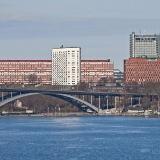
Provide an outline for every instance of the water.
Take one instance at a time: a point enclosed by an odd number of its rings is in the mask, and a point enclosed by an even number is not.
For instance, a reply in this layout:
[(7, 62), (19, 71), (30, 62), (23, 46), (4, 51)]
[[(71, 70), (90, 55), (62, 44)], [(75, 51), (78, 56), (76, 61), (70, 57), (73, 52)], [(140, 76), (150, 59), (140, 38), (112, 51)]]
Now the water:
[(49, 160), (53, 159), (58, 160), (118, 160), (160, 160), (160, 118), (151, 118), (129, 117), (96, 116), (82, 117), (35, 117), (4, 117), (0, 116), (0, 160)]

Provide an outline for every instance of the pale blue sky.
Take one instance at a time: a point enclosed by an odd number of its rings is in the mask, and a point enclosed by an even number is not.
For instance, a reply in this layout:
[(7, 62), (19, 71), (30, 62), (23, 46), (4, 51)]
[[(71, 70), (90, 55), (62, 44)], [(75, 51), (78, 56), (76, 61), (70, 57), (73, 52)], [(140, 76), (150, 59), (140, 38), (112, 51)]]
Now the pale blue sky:
[(160, 0), (25, 0), (0, 0), (0, 59), (51, 59), (51, 52), (52, 48), (59, 48), (62, 44), (66, 47), (74, 46), (82, 48), (82, 59), (109, 59), (114, 62), (114, 67), (123, 70), (123, 60), (129, 58), (129, 36), (133, 30), (137, 33), (154, 34), (160, 34)]

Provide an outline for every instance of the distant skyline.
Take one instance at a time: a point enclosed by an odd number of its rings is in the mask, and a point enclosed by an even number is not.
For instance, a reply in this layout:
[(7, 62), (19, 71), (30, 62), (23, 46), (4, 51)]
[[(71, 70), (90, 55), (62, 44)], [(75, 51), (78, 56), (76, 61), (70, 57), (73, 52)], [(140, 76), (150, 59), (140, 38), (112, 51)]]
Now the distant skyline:
[(159, 8), (160, 4), (160, 0), (141, 0), (143, 1), (136, 0), (132, 1), (124, 0), (116, 1), (118, 0), (99, 0), (101, 1), (94, 0), (90, 1), (82, 0), (35, 0), (33, 1), (29, 0), (25, 1), (19, 0), (0, 0), (0, 46), (1, 52), (0, 54), (1, 60), (13, 59), (28, 59), (26, 60), (34, 59), (51, 59), (51, 54), (52, 48), (57, 48), (62, 45), (65, 47), (81, 47), (81, 59), (109, 59), (114, 62), (114, 68), (119, 69), (123, 71), (123, 60), (129, 58), (129, 36), (132, 32), (148, 34), (160, 34), (160, 12)]

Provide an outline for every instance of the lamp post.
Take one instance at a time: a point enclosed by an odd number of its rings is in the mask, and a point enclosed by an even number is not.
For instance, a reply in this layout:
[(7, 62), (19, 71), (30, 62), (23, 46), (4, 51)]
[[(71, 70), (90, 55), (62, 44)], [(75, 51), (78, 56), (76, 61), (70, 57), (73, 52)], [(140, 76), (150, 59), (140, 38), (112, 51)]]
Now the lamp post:
[(48, 117), (49, 115), (49, 106), (48, 108)]
[(59, 116), (60, 114), (60, 106), (59, 108)]

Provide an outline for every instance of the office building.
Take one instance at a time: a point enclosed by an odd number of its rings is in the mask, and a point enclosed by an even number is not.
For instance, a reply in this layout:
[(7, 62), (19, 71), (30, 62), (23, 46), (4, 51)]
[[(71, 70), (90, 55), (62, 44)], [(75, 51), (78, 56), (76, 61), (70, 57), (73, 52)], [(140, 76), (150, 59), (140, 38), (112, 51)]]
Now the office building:
[(136, 82), (140, 84), (147, 82), (160, 82), (160, 58), (156, 59), (152, 59), (136, 58), (129, 58), (131, 59), (124, 60), (124, 67), (125, 81), (128, 83)]
[(59, 48), (52, 49), (52, 85), (77, 85), (80, 81), (80, 77), (81, 65), (80, 67), (81, 59), (81, 48), (77, 47), (63, 47), (63, 46)]
[(132, 34), (130, 36), (130, 58), (144, 57), (144, 58), (148, 57), (146, 58), (155, 58), (160, 57), (160, 35), (155, 35), (157, 34), (151, 35), (144, 35), (140, 34), (138, 35), (134, 33), (136, 32), (132, 32)]
[(51, 60), (0, 60), (0, 84), (10, 84), (14, 83), (15, 84), (33, 84), (38, 83), (47, 84), (51, 84)]

